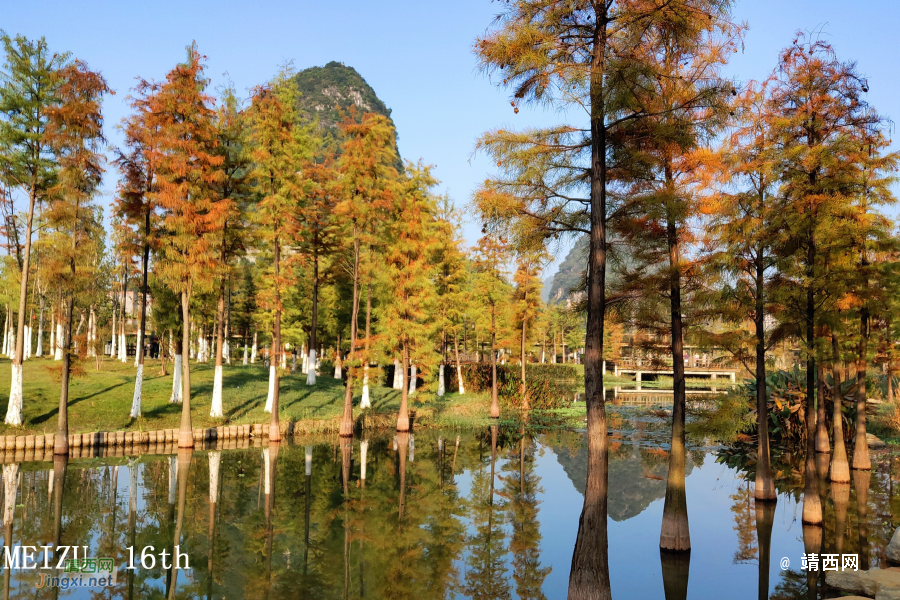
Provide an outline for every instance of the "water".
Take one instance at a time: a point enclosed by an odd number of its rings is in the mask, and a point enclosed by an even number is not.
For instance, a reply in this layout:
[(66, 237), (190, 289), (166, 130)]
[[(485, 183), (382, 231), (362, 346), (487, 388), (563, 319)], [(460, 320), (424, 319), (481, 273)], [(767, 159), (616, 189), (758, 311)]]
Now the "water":
[[(491, 430), (460, 432), (422, 431), (408, 437), (378, 436), (368, 439), (363, 482), (360, 439), (348, 445), (325, 438), (281, 446), (265, 455), (263, 448), (194, 452), (186, 455), (72, 460), (57, 468), (54, 488), (53, 463), (5, 465), (6, 489), (17, 493), (15, 503), (6, 503), (4, 541), (19, 545), (51, 544), (58, 526), (60, 545), (89, 546), (89, 556), (112, 556), (119, 568), (114, 588), (37, 590), (40, 570), (4, 570), (4, 597), (118, 598), (504, 598), (564, 598), (581, 505), (587, 458), (583, 432), (558, 431), (522, 437), (517, 431), (498, 431), (493, 454)], [(798, 571), (804, 549), (800, 513), (800, 464), (782, 456), (779, 504), (762, 517), (772, 519), (771, 564), (762, 571), (752, 488), (738, 467), (716, 462), (728, 458), (735, 466), (743, 459), (695, 442), (688, 451), (687, 492), (693, 548), (689, 562), (667, 561), (665, 582), (658, 546), (666, 474), (665, 425), (651, 415), (623, 409), (612, 414), (609, 510), (609, 558), (613, 599), (685, 598), (699, 599), (756, 598), (761, 575), (768, 573), (768, 594), (771, 599), (807, 598), (807, 576)], [(843, 553), (856, 553), (871, 566), (880, 566), (900, 508), (887, 454), (876, 454), (874, 472), (845, 489), (826, 489), (824, 553), (838, 544), (834, 496), (846, 509), (842, 539)], [(172, 591), (171, 572), (157, 566), (125, 571), (129, 547), (170, 550), (179, 527), (181, 551), (187, 553), (190, 569), (178, 571)], [(863, 495), (867, 509), (860, 528), (859, 504)], [(781, 557), (789, 558), (790, 570), (782, 571)], [(59, 524), (55, 502), (61, 500)], [(815, 596), (829, 597), (821, 588)]]

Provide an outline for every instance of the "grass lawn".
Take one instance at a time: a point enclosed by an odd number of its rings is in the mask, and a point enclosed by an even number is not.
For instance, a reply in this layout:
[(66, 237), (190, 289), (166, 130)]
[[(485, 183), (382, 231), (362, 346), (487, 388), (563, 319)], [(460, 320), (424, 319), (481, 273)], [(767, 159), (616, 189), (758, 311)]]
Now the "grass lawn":
[[(106, 359), (98, 373), (92, 361), (84, 361), (85, 374), (71, 381), (69, 403), (69, 433), (127, 430), (133, 431), (179, 428), (181, 405), (169, 403), (172, 384), (172, 362), (167, 364), (169, 375), (161, 376), (159, 360), (147, 360), (144, 371), (141, 419), (133, 420), (128, 417), (133, 395), (136, 370), (131, 359), (127, 363)], [(224, 418), (214, 419), (209, 416), (213, 383), (214, 363), (201, 364), (191, 362), (192, 393), (191, 398), (193, 427), (201, 428), (230, 424), (269, 423), (270, 415), (264, 411), (268, 385), (268, 372), (262, 364), (224, 366), (223, 390)], [(282, 421), (301, 422), (327, 421), (321, 429), (329, 430), (336, 427), (342, 412), (344, 391), (343, 383), (326, 374), (318, 377), (316, 387), (306, 387), (306, 377), (299, 370), (296, 374), (283, 373), (280, 383), (280, 417)], [(45, 359), (28, 359), (24, 364), (24, 426), (16, 427), (0, 424), (0, 436), (55, 432), (58, 410), (60, 386), (53, 376), (61, 363)], [(416, 411), (416, 424), (449, 427), (475, 426), (488, 423), (489, 399), (485, 394), (448, 394), (440, 399), (426, 391), (412, 396), (410, 409)], [(387, 425), (399, 409), (400, 392), (391, 388), (372, 385), (369, 390), (373, 408), (365, 414)], [(8, 399), (11, 371), (9, 359), (0, 359), (0, 390), (4, 399)], [(353, 406), (358, 407), (361, 390), (357, 390)], [(355, 407), (354, 418), (361, 412)]]

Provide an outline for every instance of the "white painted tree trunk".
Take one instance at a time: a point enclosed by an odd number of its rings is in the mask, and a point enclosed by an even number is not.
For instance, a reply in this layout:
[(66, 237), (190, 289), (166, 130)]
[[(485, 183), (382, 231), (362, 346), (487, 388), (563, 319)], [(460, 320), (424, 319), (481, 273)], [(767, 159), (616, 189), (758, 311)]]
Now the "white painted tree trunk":
[(361, 476), (360, 474), (362, 480), (365, 481), (366, 477), (367, 452), (368, 446), (368, 440), (364, 440), (360, 442), (360, 452), (361, 456), (360, 460)]
[(368, 375), (369, 367), (367, 363), (364, 367), (364, 375), (363, 382), (362, 395), (360, 405), (360, 409), (370, 408), (371, 404), (369, 394), (369, 377)]
[(334, 379), (342, 379), (341, 363), (340, 356), (339, 352), (336, 356), (335, 368), (334, 373)]
[(316, 381), (316, 371), (315, 367), (316, 363), (316, 353), (315, 349), (310, 348), (307, 360), (308, 367), (307, 372), (307, 385), (315, 385)]
[(88, 316), (88, 320), (86, 336), (87, 354), (88, 357), (95, 357), (94, 346), (94, 323), (95, 315), (93, 309), (90, 309)]
[(394, 370), (393, 385), (393, 389), (400, 390), (402, 389), (402, 366), (399, 360), (394, 359)]
[(63, 346), (63, 328), (62, 324), (59, 320), (56, 324), (56, 335), (54, 349), (54, 361), (61, 361), (63, 357), (62, 344)]
[(135, 386), (130, 414), (131, 419), (135, 419), (141, 416), (142, 385), (143, 381), (143, 364), (137, 364), (137, 373), (135, 382)]
[(301, 350), (302, 361), (301, 368), (301, 373), (306, 374), (308, 367), (308, 358), (306, 349), (304, 344)]
[(253, 339), (251, 357), (250, 362), (251, 364), (255, 363), (258, 355), (258, 333), (254, 330)]
[(442, 397), (445, 393), (444, 365), (442, 363), (439, 367), (439, 377), (437, 395)]
[(410, 368), (409, 394), (411, 395), (416, 392), (417, 368), (414, 363)]
[(13, 521), (15, 508), (17, 503), (19, 474), (19, 465), (15, 463), (3, 465), (4, 503), (3, 524), (8, 527)]
[(269, 372), (269, 382), (267, 399), (265, 407), (265, 411), (271, 413), (273, 407), (275, 386), (276, 368), (275, 363), (270, 363)]
[(281, 369), (286, 371), (287, 367), (287, 354), (284, 348), (282, 348), (280, 355)]
[(36, 357), (43, 357), (43, 342), (42, 344), (43, 336), (43, 301), (39, 312), (38, 327), (37, 342)]
[(458, 389), (460, 395), (465, 394), (464, 384), (462, 375), (461, 366), (457, 365), (457, 369)]
[(209, 501), (213, 503), (217, 502), (218, 484), (220, 466), (221, 452), (217, 451), (210, 451), (208, 455), (209, 467)]
[(222, 392), (223, 390), (223, 367), (220, 365), (215, 366), (213, 394), (212, 399), (210, 415), (212, 417), (223, 417), (223, 412)]
[(22, 405), (23, 401), (22, 372), (22, 364), (12, 363), (12, 371), (10, 395), (7, 414), (4, 422), (9, 425), (18, 426), (22, 425)]
[(140, 366), (138, 364), (139, 359), (138, 358), (140, 349), (144, 341), (143, 336), (143, 331), (139, 330), (137, 334), (137, 338), (135, 354), (135, 359), (134, 366), (136, 367)]
[(120, 328), (119, 353), (119, 358), (121, 362), (126, 363), (127, 361), (127, 338), (124, 329), (124, 321)]
[(173, 374), (173, 382), (172, 391), (169, 403), (182, 403), (182, 388), (181, 379), (183, 358), (182, 354), (176, 354), (174, 359)]
[(226, 363), (230, 365), (231, 363), (231, 350), (229, 342), (226, 338), (223, 342), (223, 357)]
[(24, 339), (23, 360), (27, 360), (31, 354), (31, 344), (32, 338), (30, 325), (24, 325)]
[(112, 315), (111, 334), (111, 342), (109, 356), (112, 357), (116, 356), (117, 350), (116, 319), (117, 321), (117, 311), (114, 310)]
[(173, 333), (171, 329), (169, 331), (169, 344), (168, 348), (170, 356), (174, 356), (175, 352), (174, 348), (174, 344)]
[(244, 366), (248, 365), (248, 347), (246, 343), (244, 345), (243, 354), (243, 358), (242, 363)]
[(414, 454), (415, 450), (414, 441), (414, 435), (410, 433), (409, 438), (409, 459), (411, 463), (414, 462)]
[(313, 446), (308, 444), (305, 448), (305, 475), (310, 476), (312, 472), (312, 466)]

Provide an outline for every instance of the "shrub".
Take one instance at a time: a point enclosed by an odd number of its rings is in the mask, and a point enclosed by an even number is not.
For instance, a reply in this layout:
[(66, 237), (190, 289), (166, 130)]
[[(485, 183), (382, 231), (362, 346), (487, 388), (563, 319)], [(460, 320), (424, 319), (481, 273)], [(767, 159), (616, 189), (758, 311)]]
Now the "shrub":
[[(526, 383), (530, 409), (540, 409), (560, 408), (570, 403), (577, 388), (577, 371), (571, 365), (526, 364)], [(521, 408), (521, 370), (520, 365), (513, 364), (497, 365), (498, 397), (501, 405), (507, 408)], [(472, 363), (463, 365), (463, 376), (466, 390), (473, 392), (489, 392), (491, 388), (492, 372), (490, 363)], [(444, 376), (448, 392), (458, 391), (455, 373), (455, 366), (449, 364)]]

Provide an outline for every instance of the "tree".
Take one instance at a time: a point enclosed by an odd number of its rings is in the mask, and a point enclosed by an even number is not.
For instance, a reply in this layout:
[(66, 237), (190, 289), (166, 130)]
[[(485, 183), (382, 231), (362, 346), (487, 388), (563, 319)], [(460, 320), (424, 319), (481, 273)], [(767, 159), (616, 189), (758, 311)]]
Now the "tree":
[[(719, 189), (704, 199), (703, 211), (710, 215), (713, 227), (708, 242), (713, 249), (709, 263), (713, 273), (726, 273), (729, 279), (722, 282), (720, 306), (723, 313), (737, 322), (737, 329), (712, 337), (715, 344), (734, 349), (739, 358), (745, 359), (744, 347), (755, 347), (753, 368), (745, 360), (748, 370), (755, 374), (756, 387), (757, 437), (757, 465), (754, 497), (759, 501), (775, 501), (777, 497), (772, 473), (768, 431), (768, 402), (766, 388), (766, 351), (781, 338), (780, 332), (766, 333), (766, 318), (773, 310), (769, 292), (773, 282), (772, 271), (778, 265), (777, 245), (779, 237), (780, 203), (777, 196), (776, 147), (770, 128), (767, 86), (751, 84), (737, 97), (735, 127), (720, 149), (710, 156), (709, 173), (718, 180)], [(752, 320), (754, 329), (752, 336), (746, 336), (741, 324), (748, 319)]]
[(0, 78), (0, 142), (0, 177), (9, 188), (18, 189), (27, 196), (27, 209), (21, 254), (19, 252), (19, 232), (17, 223), (7, 225), (7, 234), (15, 234), (20, 280), (14, 352), (12, 356), (12, 371), (10, 397), (5, 423), (16, 426), (22, 425), (22, 373), (33, 224), (36, 204), (45, 199), (49, 188), (54, 184), (58, 167), (47, 139), (48, 112), (58, 103), (58, 88), (62, 84), (57, 72), (69, 63), (69, 55), (65, 53), (51, 53), (45, 40), (32, 41), (20, 36), (13, 38), (0, 31), (0, 41), (6, 54), (6, 62)]
[(217, 193), (223, 206), (224, 218), (217, 243), (219, 256), (218, 275), (219, 280), (216, 317), (216, 350), (214, 380), (210, 416), (219, 418), (224, 415), (222, 403), (223, 373), (223, 358), (228, 342), (226, 336), (226, 294), (233, 270), (233, 261), (244, 249), (247, 225), (244, 217), (247, 201), (248, 160), (244, 147), (246, 132), (245, 116), (232, 87), (224, 89), (222, 104), (216, 114), (216, 124), (218, 136), (218, 151), (221, 155), (223, 176), (218, 186)]
[(528, 338), (529, 328), (536, 318), (541, 304), (540, 291), (542, 284), (539, 278), (540, 271), (542, 264), (546, 259), (546, 255), (531, 253), (519, 254), (517, 261), (517, 267), (514, 276), (516, 287), (515, 299), (517, 303), (517, 320), (520, 324), (521, 389), (522, 409), (528, 412), (529, 406), (526, 383), (526, 345)]
[[(202, 78), (203, 68), (200, 55), (194, 45), (188, 48), (188, 62), (175, 67), (167, 76), (166, 81), (150, 99), (151, 112), (159, 128), (159, 143), (155, 149), (159, 188), (158, 199), (163, 210), (161, 260), (157, 270), (169, 287), (180, 296), (182, 317), (182, 343), (185, 352), (190, 346), (190, 303), (193, 294), (211, 282), (216, 257), (213, 251), (215, 234), (219, 232), (226, 215), (227, 204), (221, 202), (216, 193), (216, 187), (223, 175), (220, 167), (224, 159), (216, 152), (217, 136), (213, 112), (209, 107), (210, 98), (204, 92), (206, 81)], [(179, 440), (179, 448), (189, 448), (194, 446), (190, 409), (190, 362), (182, 360), (182, 412)]]
[(361, 246), (365, 243), (368, 229), (371, 221), (378, 218), (381, 212), (390, 206), (397, 174), (394, 168), (395, 156), (395, 132), (389, 120), (381, 115), (366, 113), (359, 124), (348, 116), (340, 126), (344, 139), (341, 156), (338, 165), (342, 179), (342, 197), (333, 210), (344, 226), (352, 254), (350, 269), (352, 281), (352, 294), (350, 326), (350, 363), (345, 390), (344, 407), (339, 434), (344, 437), (352, 436), (353, 363), (356, 358), (358, 323)]
[(150, 96), (158, 91), (158, 86), (142, 80), (136, 90), (137, 94), (131, 101), (132, 115), (123, 119), (122, 127), (125, 137), (125, 148), (117, 150), (116, 163), (123, 175), (119, 185), (114, 213), (126, 224), (134, 229), (141, 256), (141, 308), (136, 348), (137, 373), (130, 416), (133, 420), (141, 415), (141, 408), (144, 356), (144, 337), (146, 324), (150, 252), (154, 234), (156, 202), (155, 182), (156, 170), (154, 146), (159, 126), (154, 122), (149, 103)]
[(667, 551), (690, 551), (690, 540), (685, 490), (685, 420), (686, 400), (682, 295), (683, 281), (690, 272), (687, 249), (694, 239), (688, 223), (696, 213), (697, 159), (694, 151), (713, 138), (721, 127), (728, 110), (727, 99), (734, 86), (720, 76), (719, 71), (740, 42), (742, 30), (730, 22), (729, 3), (699, 0), (674, 6), (656, 21), (647, 23), (647, 44), (635, 50), (636, 68), (640, 69), (639, 85), (627, 101), (637, 107), (632, 111), (647, 110), (652, 114), (631, 120), (619, 133), (622, 154), (628, 156), (628, 164), (620, 165), (629, 184), (627, 207), (631, 217), (623, 220), (623, 233), (642, 254), (651, 270), (662, 262), (667, 268), (657, 270), (644, 281), (634, 283), (650, 293), (668, 300), (670, 349), (673, 368), (672, 442), (660, 542), (660, 549)]
[[(470, 266), (462, 249), (458, 223), (459, 215), (453, 208), (449, 197), (445, 196), (438, 199), (433, 227), (435, 234), (435, 245), (433, 263), (436, 269), (435, 290), (438, 297), (441, 353), (440, 376), (443, 384), (447, 347), (447, 336), (452, 334), (455, 353), (458, 389), (460, 394), (465, 393), (459, 354), (459, 338), (465, 323), (467, 305), (469, 301), (468, 287)], [(439, 395), (444, 391), (439, 388)]]
[(491, 401), (490, 418), (500, 418), (500, 411), (498, 393), (497, 370), (497, 335), (499, 328), (497, 317), (502, 305), (509, 299), (509, 286), (505, 279), (504, 269), (507, 257), (506, 240), (486, 235), (479, 239), (474, 260), (475, 275), (473, 279), (473, 291), (476, 298), (483, 302), (490, 318), (489, 325), (489, 330), (491, 338)]
[(407, 371), (413, 358), (417, 364), (429, 365), (431, 356), (429, 338), (434, 328), (432, 316), (435, 307), (434, 270), (429, 261), (434, 239), (432, 231), (435, 201), (429, 190), (438, 183), (431, 174), (430, 167), (420, 164), (407, 164), (395, 204), (396, 216), (390, 229), (390, 243), (386, 254), (391, 300), (384, 309), (384, 329), (392, 332), (401, 351), (403, 373), (400, 408), (397, 423), (397, 431), (409, 432)]
[[(772, 128), (780, 148), (778, 171), (787, 208), (794, 217), (787, 220), (789, 241), (783, 248), (793, 268), (784, 275), (797, 284), (799, 294), (789, 303), (794, 313), (799, 315), (804, 334), (806, 361), (806, 402), (807, 450), (803, 516), (803, 523), (814, 525), (822, 524), (822, 511), (814, 462), (815, 438), (816, 336), (822, 321), (818, 312), (824, 301), (833, 296), (826, 290), (831, 280), (827, 275), (828, 256), (841, 240), (835, 239), (836, 223), (842, 220), (849, 203), (848, 190), (852, 182), (858, 181), (860, 159), (868, 152), (861, 137), (867, 127), (878, 122), (879, 118), (861, 99), (868, 86), (855, 70), (855, 65), (838, 61), (831, 47), (826, 42), (809, 40), (799, 33), (794, 42), (781, 53), (771, 102), (773, 117)], [(864, 309), (860, 311), (862, 329), (866, 329), (868, 315)], [(868, 459), (867, 450), (856, 445), (866, 463)]]
[(102, 96), (111, 92), (102, 76), (89, 70), (86, 64), (79, 61), (58, 70), (60, 105), (47, 111), (48, 122), (45, 130), (47, 141), (59, 158), (60, 169), (56, 185), (50, 190), (51, 204), (47, 219), (54, 224), (58, 235), (70, 238), (67, 247), (60, 243), (57, 251), (65, 251), (69, 270), (65, 283), (64, 336), (62, 344), (63, 359), (57, 429), (54, 444), (54, 454), (68, 455), (68, 389), (71, 366), (72, 319), (76, 289), (90, 286), (91, 278), (77, 280), (77, 263), (93, 244), (89, 230), (95, 216), (91, 201), (98, 191), (103, 174), (103, 119), (101, 111)]
[(335, 166), (332, 157), (327, 157), (321, 163), (314, 160), (307, 163), (303, 171), (303, 188), (305, 199), (300, 205), (298, 219), (303, 226), (298, 231), (300, 249), (311, 258), (312, 266), (311, 311), (309, 334), (307, 385), (315, 385), (316, 379), (317, 341), (317, 331), (319, 327), (319, 291), (321, 282), (320, 275), (322, 261), (335, 251), (338, 241), (337, 225), (332, 214), (339, 191)]
[(278, 417), (279, 405), (279, 364), (283, 351), (281, 331), (283, 306), (282, 296), (288, 283), (285, 273), (291, 271), (282, 268), (282, 246), (289, 242), (297, 228), (296, 208), (300, 195), (300, 183), (296, 168), (310, 153), (308, 141), (303, 130), (295, 125), (296, 89), (288, 83), (289, 73), (284, 71), (269, 85), (255, 89), (250, 110), (250, 150), (253, 163), (251, 177), (258, 195), (254, 215), (257, 230), (266, 251), (271, 252), (272, 272), (266, 274), (267, 289), (262, 304), (271, 311), (273, 319), (269, 390), (270, 400), (266, 407), (272, 414), (269, 437), (270, 441), (277, 441), (281, 439)]

